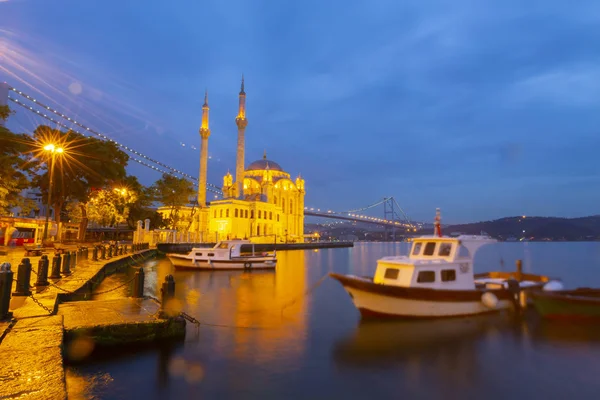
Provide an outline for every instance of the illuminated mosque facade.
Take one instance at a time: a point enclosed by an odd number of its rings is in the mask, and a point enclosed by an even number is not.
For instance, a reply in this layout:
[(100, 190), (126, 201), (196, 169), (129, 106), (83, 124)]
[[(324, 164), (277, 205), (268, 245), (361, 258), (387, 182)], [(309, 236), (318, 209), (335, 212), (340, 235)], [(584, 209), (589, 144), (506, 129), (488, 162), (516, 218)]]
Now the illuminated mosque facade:
[(265, 151), (262, 158), (245, 165), (245, 131), (248, 124), (246, 117), (246, 94), (244, 88), (244, 80), (242, 76), (238, 111), (236, 119), (237, 131), (237, 148), (235, 176), (228, 172), (223, 178), (223, 199), (207, 202), (208, 140), (210, 136), (208, 95), (206, 93), (202, 111), (202, 122), (199, 132), (201, 137), (199, 183), (198, 188), (198, 207), (195, 213), (190, 210), (181, 210), (193, 219), (189, 231), (195, 233), (201, 242), (214, 242), (227, 239), (248, 239), (255, 243), (292, 242), (304, 242), (304, 212), (305, 182), (299, 175), (295, 180), (277, 163), (268, 159)]

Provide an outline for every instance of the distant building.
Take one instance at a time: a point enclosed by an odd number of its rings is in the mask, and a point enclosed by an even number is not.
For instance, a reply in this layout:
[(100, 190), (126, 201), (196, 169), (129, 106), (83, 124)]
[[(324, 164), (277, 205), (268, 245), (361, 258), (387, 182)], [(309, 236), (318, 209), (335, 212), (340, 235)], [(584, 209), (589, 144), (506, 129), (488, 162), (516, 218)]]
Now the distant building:
[[(299, 176), (293, 181), (290, 175), (276, 162), (268, 160), (265, 152), (262, 159), (257, 160), (244, 167), (245, 151), (245, 130), (246, 126), (244, 81), (242, 76), (241, 90), (239, 94), (239, 107), (236, 122), (238, 129), (235, 178), (228, 172), (223, 179), (223, 187), (224, 199), (213, 201), (208, 204), (206, 200), (206, 190), (208, 159), (209, 117), (208, 94), (205, 95), (200, 133), (201, 137), (200, 160), (200, 172), (197, 207), (186, 207), (180, 211), (183, 220), (178, 226), (178, 230), (190, 232), (198, 241), (207, 242), (237, 238), (250, 240), (256, 243), (289, 242), (304, 242), (304, 211), (305, 181)], [(157, 210), (165, 216), (170, 214), (169, 207), (161, 207)]]

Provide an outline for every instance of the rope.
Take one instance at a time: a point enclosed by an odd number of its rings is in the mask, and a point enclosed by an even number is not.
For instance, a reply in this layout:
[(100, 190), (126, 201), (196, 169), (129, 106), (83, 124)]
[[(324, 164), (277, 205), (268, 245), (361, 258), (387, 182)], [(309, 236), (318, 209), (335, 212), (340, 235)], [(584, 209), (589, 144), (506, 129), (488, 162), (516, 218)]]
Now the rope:
[(298, 296), (293, 300), (289, 303), (282, 307), (281, 311), (281, 315), (283, 315), (283, 311), (290, 306), (296, 303), (300, 298), (305, 297), (310, 294), (323, 283), (328, 276), (328, 274), (326, 274), (322, 277), (306, 291), (300, 296)]

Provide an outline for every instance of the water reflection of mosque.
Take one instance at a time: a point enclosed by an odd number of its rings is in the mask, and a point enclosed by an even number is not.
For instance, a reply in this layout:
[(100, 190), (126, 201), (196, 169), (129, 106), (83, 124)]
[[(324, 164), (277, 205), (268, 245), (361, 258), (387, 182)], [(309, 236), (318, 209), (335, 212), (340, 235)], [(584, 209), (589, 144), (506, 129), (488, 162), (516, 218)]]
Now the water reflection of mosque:
[(167, 274), (173, 274), (176, 282), (176, 298), (181, 301), (183, 310), (197, 318), (203, 323), (224, 327), (214, 337), (214, 346), (232, 353), (235, 358), (252, 358), (258, 363), (273, 361), (282, 357), (296, 357), (304, 353), (306, 324), (306, 300), (304, 294), (306, 287), (305, 255), (303, 251), (280, 251), (278, 255), (277, 271), (258, 271), (246, 273), (234, 271), (202, 272), (175, 272), (168, 260), (159, 261), (154, 269), (150, 269), (146, 276), (146, 293), (159, 297), (161, 284)]

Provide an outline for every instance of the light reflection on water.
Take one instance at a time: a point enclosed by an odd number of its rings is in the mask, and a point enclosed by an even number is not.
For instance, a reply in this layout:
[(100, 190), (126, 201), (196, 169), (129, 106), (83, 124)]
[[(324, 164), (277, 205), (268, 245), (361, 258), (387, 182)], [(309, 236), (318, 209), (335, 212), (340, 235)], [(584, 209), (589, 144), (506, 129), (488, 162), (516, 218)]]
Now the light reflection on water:
[[(373, 274), (376, 260), (382, 256), (407, 253), (408, 245), (395, 243), (357, 243), (354, 248), (279, 252), (278, 272), (175, 272), (167, 259), (148, 261), (146, 269), (145, 294), (160, 297), (160, 287), (166, 275), (173, 274), (176, 281), (176, 295), (186, 311), (206, 324), (198, 329), (189, 323), (184, 344), (164, 346), (93, 360), (86, 365), (69, 367), (69, 381), (77, 382), (80, 393), (82, 380), (88, 382), (85, 393), (100, 398), (242, 398), (300, 398), (365, 397), (398, 398), (399, 393), (408, 398), (518, 398), (529, 397), (562, 398), (576, 393), (577, 398), (596, 398), (600, 385), (596, 383), (600, 368), (600, 327), (549, 324), (540, 321), (532, 314), (525, 323), (504, 315), (453, 320), (375, 323), (361, 323), (349, 297), (337, 282), (327, 279), (309, 295), (304, 294), (324, 275), (332, 271), (365, 275)], [(517, 258), (523, 259), (526, 271), (561, 276), (567, 287), (600, 286), (600, 243), (502, 243), (482, 248), (476, 259), (476, 272), (502, 269), (500, 259), (504, 259), (504, 270), (512, 269)], [(115, 276), (111, 284), (128, 278)]]

